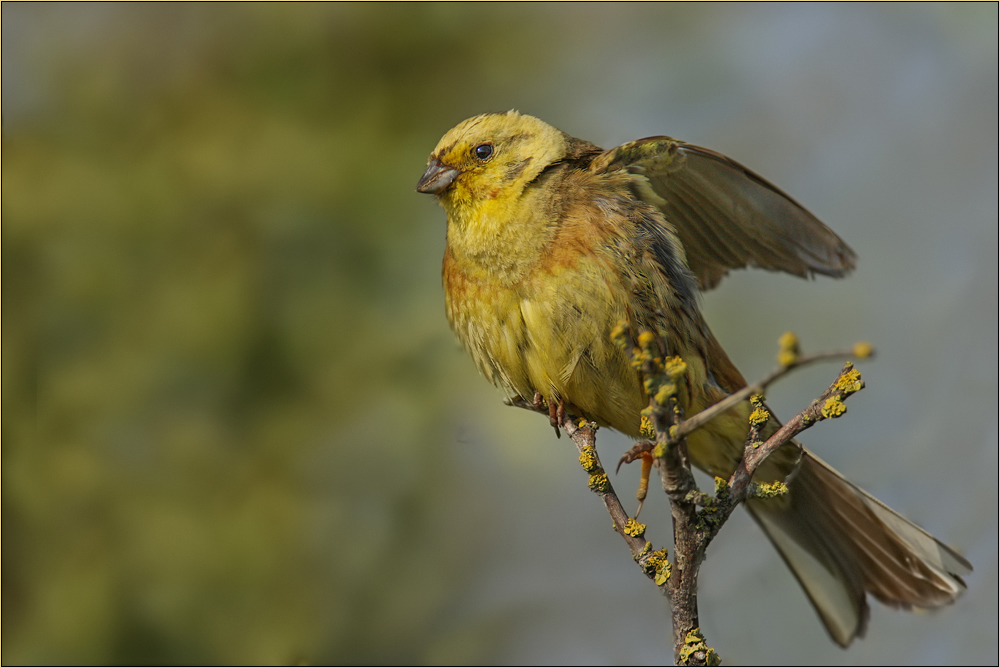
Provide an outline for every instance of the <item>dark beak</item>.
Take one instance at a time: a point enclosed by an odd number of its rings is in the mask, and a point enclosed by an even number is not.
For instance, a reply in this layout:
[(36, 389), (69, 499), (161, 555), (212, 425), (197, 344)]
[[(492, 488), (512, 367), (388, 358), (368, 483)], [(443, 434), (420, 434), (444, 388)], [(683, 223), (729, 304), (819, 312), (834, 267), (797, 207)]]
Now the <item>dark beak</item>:
[(444, 191), (455, 179), (461, 173), (456, 169), (445, 165), (435, 158), (430, 163), (417, 184), (416, 189), (418, 192), (437, 195)]

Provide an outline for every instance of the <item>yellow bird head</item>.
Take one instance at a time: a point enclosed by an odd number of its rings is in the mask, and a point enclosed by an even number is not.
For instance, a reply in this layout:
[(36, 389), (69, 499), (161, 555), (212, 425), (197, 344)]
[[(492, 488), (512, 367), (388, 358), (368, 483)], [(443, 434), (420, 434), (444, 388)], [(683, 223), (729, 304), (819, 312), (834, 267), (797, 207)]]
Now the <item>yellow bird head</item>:
[(430, 156), (427, 168), (416, 186), (419, 192), (437, 195), (446, 208), (466, 206), (492, 200), (518, 197), (526, 186), (546, 167), (565, 157), (569, 138), (561, 131), (536, 118), (513, 111), (482, 114), (464, 121), (444, 135)]

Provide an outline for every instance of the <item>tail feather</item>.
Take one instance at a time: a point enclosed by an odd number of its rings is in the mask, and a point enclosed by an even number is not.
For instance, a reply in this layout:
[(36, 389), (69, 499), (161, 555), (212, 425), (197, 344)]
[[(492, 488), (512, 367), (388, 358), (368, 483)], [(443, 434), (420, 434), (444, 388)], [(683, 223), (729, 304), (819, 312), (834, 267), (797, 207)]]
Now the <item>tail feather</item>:
[(806, 592), (834, 640), (846, 648), (854, 638), (864, 636), (869, 613), (865, 592), (888, 605), (901, 608), (935, 608), (952, 602), (966, 589), (961, 577), (973, 569), (964, 558), (929, 534), (850, 482), (808, 450), (804, 450), (799, 466), (789, 478), (788, 499), (748, 501), (748, 509), (774, 544)]
[(905, 518), (871, 495), (847, 480), (835, 470), (810, 452), (807, 456), (819, 476), (827, 479), (827, 487), (837, 495), (838, 501), (829, 507), (840, 516), (845, 517), (850, 506), (860, 499), (869, 515), (878, 523), (882, 533), (888, 540), (879, 540), (879, 534), (864, 532), (865, 525), (854, 526), (851, 535), (858, 538), (856, 545), (867, 558), (861, 561), (870, 585), (869, 592), (884, 603), (898, 607), (936, 607), (953, 602), (967, 587), (960, 576), (972, 572), (972, 567), (967, 560), (920, 527)]
[[(812, 453), (793, 441), (782, 446), (758, 467), (754, 478), (761, 481), (786, 480), (790, 493), (775, 499), (749, 499), (745, 506), (770, 539), (807, 594), (832, 638), (843, 647), (864, 635), (869, 617), (868, 593), (886, 605), (903, 609), (940, 607), (956, 600), (966, 588), (961, 576), (973, 571), (971, 565), (959, 554), (852, 483)], [(744, 413), (725, 422), (720, 417), (689, 437), (688, 441), (693, 463), (712, 474), (729, 476), (742, 453), (749, 405), (744, 405)], [(746, 385), (745, 381), (706, 326), (710, 378), (718, 385), (705, 384), (709, 404), (721, 399), (712, 393), (731, 393)], [(777, 424), (769, 423), (765, 437), (777, 431)]]
[(864, 637), (867, 627), (869, 612), (862, 581), (853, 568), (842, 569), (830, 551), (817, 555), (817, 548), (823, 549), (824, 543), (814, 537), (810, 537), (811, 546), (808, 550), (803, 544), (803, 531), (787, 527), (782, 514), (772, 512), (757, 501), (751, 501), (746, 504), (749, 512), (762, 528), (804, 590), (832, 639), (843, 647), (847, 647), (855, 637)]

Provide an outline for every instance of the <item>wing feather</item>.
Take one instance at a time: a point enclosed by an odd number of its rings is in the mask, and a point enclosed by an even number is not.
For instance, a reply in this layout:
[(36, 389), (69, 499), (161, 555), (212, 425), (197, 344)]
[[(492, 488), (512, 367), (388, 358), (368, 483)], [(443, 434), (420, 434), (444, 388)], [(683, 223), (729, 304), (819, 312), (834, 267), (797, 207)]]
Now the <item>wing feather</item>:
[(856, 255), (837, 235), (791, 197), (758, 175), (722, 154), (667, 137), (652, 137), (628, 143), (596, 156), (589, 167), (596, 172), (624, 170), (643, 177), (649, 183), (636, 194), (658, 207), (675, 230), (685, 250), (688, 263), (702, 290), (712, 289), (730, 270), (752, 266), (808, 278), (818, 273), (840, 278), (854, 268)]

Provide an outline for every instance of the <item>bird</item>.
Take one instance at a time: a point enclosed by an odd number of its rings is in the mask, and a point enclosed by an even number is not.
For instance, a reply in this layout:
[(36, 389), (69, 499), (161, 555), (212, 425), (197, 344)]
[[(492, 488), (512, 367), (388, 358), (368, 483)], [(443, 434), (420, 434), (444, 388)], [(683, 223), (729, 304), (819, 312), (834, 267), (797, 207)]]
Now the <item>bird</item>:
[[(650, 404), (640, 374), (610, 336), (617, 324), (625, 321), (633, 332), (653, 331), (665, 355), (680, 356), (687, 368), (678, 398), (686, 415), (694, 414), (746, 386), (746, 382), (710, 330), (699, 309), (700, 294), (715, 287), (732, 270), (754, 267), (803, 277), (847, 275), (855, 266), (856, 254), (838, 235), (778, 187), (723, 154), (665, 136), (646, 137), (608, 150), (569, 135), (538, 118), (514, 111), (474, 115), (446, 133), (433, 150), (415, 189), (436, 196), (447, 216), (446, 247), (441, 270), (449, 324), (484, 376), (512, 398), (536, 399), (637, 439), (642, 438), (641, 411)], [(799, 443), (790, 441), (776, 450), (755, 473), (755, 482), (786, 481), (787, 494), (747, 500), (746, 507), (800, 583), (833, 641), (845, 648), (866, 632), (870, 612), (867, 595), (898, 609), (929, 609), (953, 603), (967, 587), (962, 579), (973, 567), (962, 555), (852, 483)], [(740, 460), (748, 430), (749, 402), (743, 402), (688, 436), (690, 462), (711, 475), (729, 478)]]

